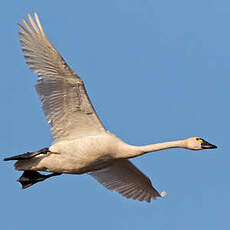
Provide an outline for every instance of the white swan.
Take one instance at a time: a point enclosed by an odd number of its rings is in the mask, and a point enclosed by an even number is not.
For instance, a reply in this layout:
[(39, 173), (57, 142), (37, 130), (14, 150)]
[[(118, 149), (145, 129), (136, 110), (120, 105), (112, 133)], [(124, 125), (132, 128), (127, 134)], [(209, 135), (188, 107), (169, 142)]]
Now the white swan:
[[(24, 27), (19, 24), (20, 38), (23, 52), (30, 70), (38, 74), (38, 82), (35, 87), (40, 97), (45, 115), (51, 127), (52, 135), (56, 139), (49, 148), (42, 149), (36, 152), (28, 153), (3, 159), (6, 160), (16, 160), (15, 169), (24, 171), (23, 175), (19, 178), (23, 188), (29, 187), (33, 184), (53, 176), (59, 175), (63, 173), (70, 174), (80, 174), (87, 173), (92, 176), (100, 183), (109, 189), (117, 191), (126, 197), (149, 202), (153, 199), (166, 196), (165, 192), (160, 193), (152, 186), (151, 181), (127, 159), (142, 155), (146, 153), (171, 148), (184, 148), (194, 150), (213, 148), (217, 147), (198, 137), (193, 137), (183, 140), (155, 144), (143, 146), (133, 146), (127, 144), (105, 129), (99, 119), (89, 99), (82, 80), (66, 63), (59, 53), (49, 41), (44, 32), (36, 13), (34, 13), (35, 21), (30, 14), (28, 16), (30, 24), (23, 18)], [(48, 175), (42, 175), (36, 171), (54, 172)]]

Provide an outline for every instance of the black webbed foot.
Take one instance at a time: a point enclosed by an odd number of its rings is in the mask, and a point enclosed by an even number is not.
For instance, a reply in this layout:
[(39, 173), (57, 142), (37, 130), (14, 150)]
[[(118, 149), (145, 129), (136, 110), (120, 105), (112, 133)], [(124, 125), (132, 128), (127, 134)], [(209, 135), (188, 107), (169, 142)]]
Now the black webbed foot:
[(40, 174), (39, 172), (35, 171), (25, 170), (27, 171), (24, 171), (22, 175), (18, 180), (18, 182), (20, 182), (22, 186), (22, 189), (28, 188), (29, 187), (36, 183), (43, 181), (48, 178), (55, 176), (61, 175), (61, 173), (53, 173), (46, 175)]

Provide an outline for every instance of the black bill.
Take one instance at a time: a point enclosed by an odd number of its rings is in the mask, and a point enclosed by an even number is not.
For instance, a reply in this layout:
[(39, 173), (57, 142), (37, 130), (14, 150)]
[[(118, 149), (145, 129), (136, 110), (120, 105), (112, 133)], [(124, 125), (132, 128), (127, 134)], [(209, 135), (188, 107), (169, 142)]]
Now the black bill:
[(203, 141), (203, 143), (201, 145), (202, 149), (214, 149), (218, 147), (205, 141)]

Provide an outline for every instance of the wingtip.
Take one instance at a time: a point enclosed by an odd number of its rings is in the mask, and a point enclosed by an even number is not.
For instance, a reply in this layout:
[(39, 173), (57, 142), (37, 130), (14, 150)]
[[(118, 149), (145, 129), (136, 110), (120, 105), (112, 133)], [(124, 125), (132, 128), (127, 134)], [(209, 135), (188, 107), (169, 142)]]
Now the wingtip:
[(167, 192), (166, 191), (162, 191), (164, 192), (160, 192), (162, 193), (160, 194), (162, 198), (165, 198), (167, 194)]

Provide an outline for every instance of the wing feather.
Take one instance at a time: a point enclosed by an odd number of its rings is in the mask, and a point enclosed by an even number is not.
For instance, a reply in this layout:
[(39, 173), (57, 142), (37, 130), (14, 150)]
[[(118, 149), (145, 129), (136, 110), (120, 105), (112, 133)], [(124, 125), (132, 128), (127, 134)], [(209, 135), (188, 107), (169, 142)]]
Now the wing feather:
[(38, 74), (38, 82), (35, 86), (36, 90), (40, 97), (42, 103), (42, 107), (48, 122), (51, 127), (51, 135), (55, 138), (63, 138), (71, 136), (73, 138), (77, 138), (82, 136), (96, 134), (100, 132), (104, 132), (105, 130), (98, 117), (89, 99), (83, 82), (80, 78), (68, 65), (47, 38), (44, 32), (38, 17), (35, 12), (35, 22), (30, 13), (28, 16), (29, 22), (23, 18), (24, 27), (18, 23), (20, 39), (23, 51), (27, 64), (31, 71)]
[(153, 187), (151, 182), (149, 178), (147, 177), (128, 160), (126, 159), (117, 160), (113, 165), (107, 168), (95, 171), (89, 173), (89, 175), (93, 176), (97, 181), (110, 190), (114, 190), (118, 192), (127, 198), (135, 199), (141, 201), (145, 200), (150, 203), (151, 199), (155, 199), (158, 197), (163, 197), (167, 194), (164, 192), (160, 193)]

